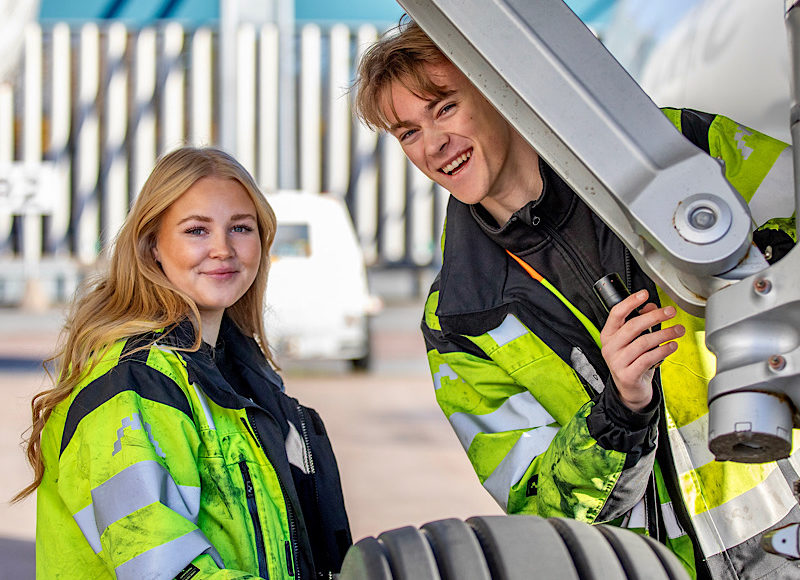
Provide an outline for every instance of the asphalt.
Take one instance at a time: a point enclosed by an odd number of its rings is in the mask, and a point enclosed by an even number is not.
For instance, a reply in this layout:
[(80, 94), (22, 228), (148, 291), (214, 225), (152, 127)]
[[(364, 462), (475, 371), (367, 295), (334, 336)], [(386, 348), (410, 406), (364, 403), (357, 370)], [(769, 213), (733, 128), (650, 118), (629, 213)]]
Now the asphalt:
[[(500, 514), (500, 509), (480, 486), (462, 448), (436, 404), (425, 359), (425, 350), (418, 328), (423, 304), (418, 300), (390, 300), (373, 322), (373, 369), (366, 373), (352, 373), (344, 362), (281, 362), (288, 392), (321, 412), (337, 455), (354, 540), (377, 535), (386, 530), (452, 517), (464, 519), (474, 515)], [(0, 454), (5, 472), (0, 482), (0, 580), (24, 580), (34, 578), (35, 497), (13, 505), (6, 501), (29, 481), (30, 473), (21, 448), (21, 435), (30, 423), (30, 397), (50, 385), (41, 365), (54, 348), (63, 320), (63, 312), (57, 308), (38, 313), (0, 308), (0, 390), (4, 398), (0, 410)]]

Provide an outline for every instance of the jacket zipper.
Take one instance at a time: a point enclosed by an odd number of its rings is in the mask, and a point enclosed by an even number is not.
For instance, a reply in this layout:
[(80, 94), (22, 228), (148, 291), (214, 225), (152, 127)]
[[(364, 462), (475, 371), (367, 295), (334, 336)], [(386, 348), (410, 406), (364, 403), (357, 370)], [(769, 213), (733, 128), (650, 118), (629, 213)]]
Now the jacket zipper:
[(257, 557), (258, 561), (259, 575), (264, 578), (270, 578), (266, 566), (266, 561), (265, 557), (266, 553), (260, 519), (251, 476), (245, 460), (241, 460), (239, 464), (245, 487), (248, 508), (254, 528)]
[(564, 242), (561, 236), (555, 228), (549, 224), (547, 220), (538, 216), (534, 216), (532, 226), (540, 225), (559, 248), (567, 255), (575, 270), (579, 273), (579, 278), (583, 283), (588, 296), (595, 296), (593, 286), (596, 281), (588, 270), (569, 245)]
[(301, 428), (308, 471), (311, 476), (314, 490), (315, 500), (318, 506), (319, 504), (319, 498), (314, 459), (311, 450), (310, 436), (309, 436), (307, 424), (305, 417), (305, 411), (301, 405), (297, 403), (296, 410), (300, 419)]
[[(298, 580), (301, 578), (300, 569), (294, 563), (298, 562), (299, 547), (297, 541), (297, 528), (295, 515), (292, 507), (289, 501), (284, 484), (276, 470), (276, 477), (279, 483), (287, 512), (287, 517), (289, 525), (290, 537), (290, 549), (287, 549), (287, 571), (290, 576), (294, 576)], [(274, 465), (266, 448), (261, 441), (255, 422), (252, 421), (250, 409), (246, 409), (246, 414), (256, 440), (260, 446), (268, 460)], [(289, 543), (287, 541), (285, 548)]]

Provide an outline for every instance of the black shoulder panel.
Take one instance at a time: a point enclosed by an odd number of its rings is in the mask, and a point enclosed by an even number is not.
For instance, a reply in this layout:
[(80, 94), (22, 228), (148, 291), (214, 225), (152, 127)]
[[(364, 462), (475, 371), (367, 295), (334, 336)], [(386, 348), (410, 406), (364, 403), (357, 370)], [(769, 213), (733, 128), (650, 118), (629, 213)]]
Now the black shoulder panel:
[(708, 135), (710, 126), (715, 119), (715, 115), (691, 109), (682, 109), (681, 114), (681, 128), (683, 135), (708, 154), (710, 150)]
[(191, 406), (185, 394), (174, 381), (159, 371), (144, 364), (149, 350), (142, 350), (127, 357), (106, 373), (96, 379), (82, 389), (69, 408), (62, 438), (60, 454), (64, 451), (75, 432), (80, 421), (90, 413), (120, 393), (131, 390), (143, 398), (172, 407), (192, 418)]

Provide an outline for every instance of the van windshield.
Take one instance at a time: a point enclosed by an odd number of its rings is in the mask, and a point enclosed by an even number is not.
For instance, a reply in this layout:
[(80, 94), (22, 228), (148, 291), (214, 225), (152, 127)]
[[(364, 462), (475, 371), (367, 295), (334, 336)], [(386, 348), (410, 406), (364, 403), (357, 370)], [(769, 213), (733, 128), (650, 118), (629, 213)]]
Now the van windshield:
[(311, 251), (309, 233), (309, 225), (297, 223), (280, 223), (277, 228), (275, 238), (270, 253), (272, 258), (301, 257), (310, 257)]

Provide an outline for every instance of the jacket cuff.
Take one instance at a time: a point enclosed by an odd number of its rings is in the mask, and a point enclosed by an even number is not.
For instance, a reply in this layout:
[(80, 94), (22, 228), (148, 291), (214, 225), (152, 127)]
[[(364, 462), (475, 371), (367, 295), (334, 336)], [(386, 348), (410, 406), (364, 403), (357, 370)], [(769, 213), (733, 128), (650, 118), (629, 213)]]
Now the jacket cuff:
[(639, 412), (633, 411), (623, 404), (616, 386), (610, 377), (606, 387), (598, 397), (587, 419), (587, 424), (590, 435), (605, 449), (627, 453), (625, 468), (630, 467), (636, 464), (641, 456), (645, 455), (656, 448), (657, 430), (661, 393), (654, 381), (653, 397), (649, 404)]

